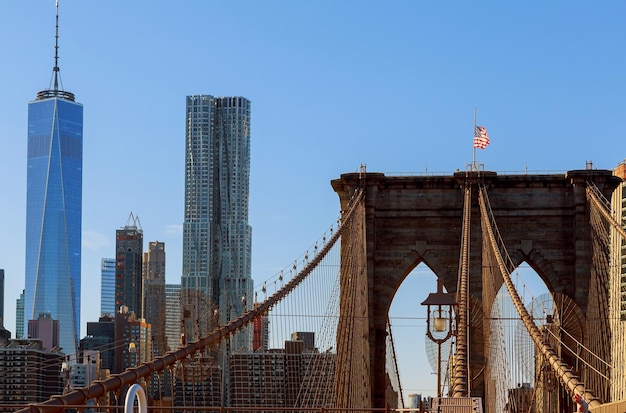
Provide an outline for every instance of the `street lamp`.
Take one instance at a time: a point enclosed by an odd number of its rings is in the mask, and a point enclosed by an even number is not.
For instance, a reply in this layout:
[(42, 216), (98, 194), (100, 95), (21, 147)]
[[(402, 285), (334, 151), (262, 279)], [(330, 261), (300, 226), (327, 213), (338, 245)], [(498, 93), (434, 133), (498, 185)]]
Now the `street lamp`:
[[(437, 289), (436, 293), (430, 293), (427, 298), (420, 304), (427, 306), (427, 337), (432, 341), (437, 344), (437, 398), (442, 397), (441, 378), (441, 345), (450, 338), (453, 334), (454, 327), (453, 322), (453, 309), (457, 304), (452, 295), (443, 291), (443, 279), (437, 278)], [(441, 334), (433, 335), (433, 333), (445, 333), (445, 337), (441, 337)]]

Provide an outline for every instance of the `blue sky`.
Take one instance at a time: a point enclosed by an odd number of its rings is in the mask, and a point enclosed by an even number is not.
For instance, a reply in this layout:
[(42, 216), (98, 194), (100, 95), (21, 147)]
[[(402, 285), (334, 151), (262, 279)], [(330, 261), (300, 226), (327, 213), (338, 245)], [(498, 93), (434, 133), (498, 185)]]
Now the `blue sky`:
[[(166, 242), (168, 282), (179, 283), (181, 267), (184, 167), (185, 95), (247, 96), (252, 102), (252, 154), (250, 222), (253, 228), (253, 277), (260, 283), (303, 254), (337, 218), (340, 204), (329, 181), (364, 164), (369, 172), (400, 173), (432, 172), (448, 174), (471, 163), (474, 108), (490, 134), (491, 144), (477, 158), (489, 171), (557, 172), (583, 168), (588, 160), (598, 169), (612, 169), (625, 158), (626, 99), (625, 1), (496, 2), (492, 1), (245, 1), (93, 1), (60, 0), (60, 63), (62, 84), (84, 107), (83, 273), (81, 325), (99, 317), (100, 258), (113, 256), (115, 230), (124, 226), (131, 211), (140, 218), (146, 242), (157, 240)], [(54, 62), (54, 0), (1, 1), (0, 6), (0, 78), (4, 80), (0, 111), (0, 267), (5, 269), (5, 327), (15, 332), (15, 301), (24, 286), (27, 103), (49, 86)], [(416, 303), (436, 288), (433, 275), (431, 284), (421, 292), (419, 282), (406, 294), (413, 299), (396, 314), (411, 317)], [(435, 386), (433, 375), (426, 382), (404, 386), (423, 393)], [(423, 343), (423, 332), (414, 332), (414, 342)], [(413, 370), (412, 364), (399, 362), (401, 370)]]

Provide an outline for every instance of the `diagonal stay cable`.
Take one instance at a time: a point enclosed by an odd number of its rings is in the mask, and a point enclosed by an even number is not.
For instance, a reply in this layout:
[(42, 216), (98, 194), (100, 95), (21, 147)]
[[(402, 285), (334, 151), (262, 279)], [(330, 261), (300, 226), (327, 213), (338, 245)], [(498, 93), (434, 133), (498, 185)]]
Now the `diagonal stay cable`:
[[(508, 261), (505, 263), (504, 259), (498, 246), (499, 244), (494, 229), (496, 223), (490, 206), (485, 187), (481, 183), (479, 196), (481, 215), (488, 223), (486, 226), (490, 242), (502, 276), (505, 284), (513, 303), (532, 339), (542, 354), (549, 363), (554, 371), (564, 384), (571, 395), (579, 394), (588, 402), (591, 409), (602, 405), (592, 392), (586, 389), (584, 384), (580, 381), (578, 377), (572, 373), (572, 369), (560, 359), (557, 352), (548, 344), (544, 342), (543, 337), (541, 333), (523, 304), (510, 277), (510, 272), (506, 266), (512, 267), (512, 263), (507, 254)], [(499, 243), (503, 245), (501, 238)]]
[[(595, 372), (607, 381), (611, 379), (583, 358), (578, 355), (575, 350), (570, 347), (553, 332), (547, 329), (547, 333), (558, 343), (565, 349), (569, 351), (573, 355), (580, 360), (580, 362)], [(563, 332), (573, 339), (575, 343), (588, 353), (592, 355), (595, 358), (602, 364), (611, 369), (611, 365), (596, 355), (590, 350), (582, 344), (575, 338), (569, 334), (566, 330), (559, 326), (559, 330)]]

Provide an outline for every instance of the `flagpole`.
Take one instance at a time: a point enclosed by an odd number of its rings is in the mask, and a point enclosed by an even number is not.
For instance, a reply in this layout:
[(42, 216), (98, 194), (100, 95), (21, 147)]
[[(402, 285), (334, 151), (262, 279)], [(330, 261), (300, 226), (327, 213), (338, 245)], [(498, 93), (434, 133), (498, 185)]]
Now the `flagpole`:
[(472, 141), (473, 145), (473, 154), (472, 171), (477, 170), (476, 163), (476, 146), (474, 143), (474, 141), (476, 133), (476, 108), (474, 108), (474, 122), (473, 137)]

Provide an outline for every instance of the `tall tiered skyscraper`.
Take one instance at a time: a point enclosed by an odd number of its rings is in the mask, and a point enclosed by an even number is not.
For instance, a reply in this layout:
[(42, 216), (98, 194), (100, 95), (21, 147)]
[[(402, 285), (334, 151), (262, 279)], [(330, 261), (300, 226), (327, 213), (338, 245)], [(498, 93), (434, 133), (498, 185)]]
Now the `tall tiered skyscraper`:
[(143, 232), (139, 222), (139, 218), (134, 216), (131, 212), (126, 224), (123, 228), (116, 230), (116, 261), (115, 284), (115, 303), (116, 313), (120, 311), (120, 306), (127, 306), (127, 312), (133, 312), (138, 319), (143, 319), (143, 288), (142, 271), (143, 249)]
[(48, 313), (60, 323), (60, 345), (64, 354), (75, 354), (78, 345), (80, 318), (81, 265), (82, 168), (83, 136), (83, 106), (75, 101), (74, 94), (59, 88), (58, 43), (58, 6), (57, 2), (55, 49), (55, 64), (53, 70), (53, 86), (38, 93), (36, 99), (28, 104), (27, 195), (26, 216), (25, 289), (24, 326), (26, 330), (28, 320), (37, 319), (40, 314)]
[[(205, 334), (213, 327), (210, 323), (224, 324), (240, 315), (252, 305), (251, 250), (251, 228), (248, 223), (250, 160), (250, 101), (242, 97), (215, 97), (207, 95), (194, 95), (186, 98), (186, 149), (185, 210), (183, 236), (183, 273), (181, 279), (181, 298), (183, 305), (185, 332), (188, 341)], [(248, 334), (241, 334), (232, 341), (232, 349), (250, 348), (251, 340)]]

